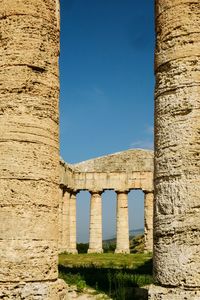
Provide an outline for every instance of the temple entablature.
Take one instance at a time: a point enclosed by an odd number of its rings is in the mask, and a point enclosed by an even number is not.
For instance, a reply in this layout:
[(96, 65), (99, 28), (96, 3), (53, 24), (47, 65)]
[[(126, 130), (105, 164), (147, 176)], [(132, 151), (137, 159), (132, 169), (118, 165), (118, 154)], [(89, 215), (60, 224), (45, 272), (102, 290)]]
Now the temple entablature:
[(62, 186), (77, 190), (125, 190), (140, 189), (144, 191), (153, 191), (153, 150), (133, 149), (89, 160), (76, 164), (69, 164), (61, 160), (60, 163), (60, 182)]

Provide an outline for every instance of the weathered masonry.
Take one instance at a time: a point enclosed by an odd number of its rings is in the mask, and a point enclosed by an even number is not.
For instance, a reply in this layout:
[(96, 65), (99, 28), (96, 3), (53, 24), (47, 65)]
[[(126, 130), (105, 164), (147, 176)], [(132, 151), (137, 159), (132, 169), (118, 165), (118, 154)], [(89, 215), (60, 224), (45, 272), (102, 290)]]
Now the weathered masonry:
[(58, 59), (59, 53), (59, 10), (58, 1), (52, 0), (45, 1), (39, 0), (30, 1), (20, 0), (0, 0), (0, 7), (0, 205), (0, 299), (18, 300), (23, 299), (29, 300), (36, 299), (56, 300), (65, 299), (64, 281), (58, 280), (57, 262), (58, 258), (57, 243), (58, 228), (59, 170), (59, 113), (58, 109), (59, 93)]
[(156, 79), (155, 102), (155, 192), (154, 245), (154, 277), (160, 287), (155, 286), (151, 289), (149, 299), (154, 300), (200, 300), (200, 294), (200, 166), (200, 0), (156, 0), (156, 34), (155, 69)]
[(145, 251), (152, 251), (153, 245), (153, 151), (147, 150), (129, 150), (122, 152), (82, 162), (78, 164), (70, 165), (60, 161), (60, 172), (61, 176), (60, 189), (60, 214), (59, 221), (60, 225), (59, 242), (59, 252), (65, 251), (71, 253), (77, 253), (76, 246), (76, 194), (83, 189), (89, 191), (91, 195), (90, 210), (90, 220), (89, 253), (100, 253), (103, 251), (102, 246), (102, 202), (101, 195), (106, 190), (115, 190), (117, 197), (117, 238), (116, 253), (129, 253), (128, 206), (128, 194), (130, 190), (141, 189), (144, 193), (145, 197)]

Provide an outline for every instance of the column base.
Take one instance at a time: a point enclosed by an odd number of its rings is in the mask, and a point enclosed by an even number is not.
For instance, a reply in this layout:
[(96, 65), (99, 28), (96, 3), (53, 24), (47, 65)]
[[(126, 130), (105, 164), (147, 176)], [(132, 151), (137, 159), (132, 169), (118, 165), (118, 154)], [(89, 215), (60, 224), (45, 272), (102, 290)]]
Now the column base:
[(144, 249), (144, 253), (148, 254), (149, 253), (153, 254), (151, 253), (153, 253), (153, 249)]
[(115, 252), (115, 254), (130, 254), (130, 249), (116, 249)]
[(195, 290), (195, 289), (187, 290), (179, 288), (168, 288), (152, 285), (151, 285), (148, 290), (148, 300), (183, 300), (181, 299), (188, 300), (199, 300), (200, 298), (200, 290), (199, 288)]
[(94, 253), (100, 254), (103, 253), (103, 249), (101, 248), (99, 249), (88, 249), (87, 253), (89, 254)]
[(67, 286), (63, 280), (59, 279), (55, 281), (35, 282), (30, 282), (24, 283), (26, 282), (6, 283), (0, 283), (0, 299), (4, 299), (11, 300), (15, 299), (18, 300), (22, 299), (31, 300), (66, 300), (68, 299), (67, 294)]
[(66, 249), (62, 252), (64, 252), (68, 254), (78, 254), (78, 253), (77, 249)]
[(72, 254), (78, 254), (78, 253), (77, 249), (69, 249), (63, 248), (65, 249), (60, 249), (59, 252), (59, 254), (63, 253)]

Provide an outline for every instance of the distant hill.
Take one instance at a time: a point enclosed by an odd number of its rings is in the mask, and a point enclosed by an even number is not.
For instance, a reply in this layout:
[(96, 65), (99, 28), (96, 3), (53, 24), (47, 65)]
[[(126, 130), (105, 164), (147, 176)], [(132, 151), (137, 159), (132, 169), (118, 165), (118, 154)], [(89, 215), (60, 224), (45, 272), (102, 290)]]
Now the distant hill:
[(145, 234), (144, 233), (144, 229), (142, 228), (138, 229), (134, 229), (129, 231), (129, 236), (131, 237), (141, 235)]
[[(134, 237), (136, 237), (144, 234), (144, 229), (142, 228), (138, 229), (133, 229), (129, 231), (129, 238), (132, 239)], [(109, 239), (103, 240), (103, 244), (105, 245), (106, 243), (107, 245), (116, 243), (116, 237), (114, 237)]]
[[(138, 229), (130, 230), (129, 233), (130, 249), (131, 253), (142, 253), (144, 250), (144, 229), (140, 228), (142, 229)], [(116, 248), (116, 239), (114, 236), (114, 238), (103, 240), (103, 244), (104, 252), (114, 252)], [(87, 252), (89, 245), (88, 243), (78, 243), (77, 245), (77, 249), (79, 253), (87, 253)]]

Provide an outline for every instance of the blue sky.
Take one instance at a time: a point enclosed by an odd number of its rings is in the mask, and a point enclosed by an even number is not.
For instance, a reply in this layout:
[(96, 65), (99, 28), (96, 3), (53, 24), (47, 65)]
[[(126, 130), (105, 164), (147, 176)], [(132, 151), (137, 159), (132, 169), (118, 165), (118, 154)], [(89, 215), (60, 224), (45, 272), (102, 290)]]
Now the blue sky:
[[(133, 148), (153, 148), (153, 97), (154, 81), (153, 70), (154, 36), (154, 0), (61, 0), (61, 45), (60, 68), (61, 87), (60, 100), (60, 128), (61, 156), (68, 162), (73, 163), (108, 154)], [(89, 195), (82, 193), (78, 196), (77, 206), (78, 222), (78, 239), (87, 240), (89, 201)], [(110, 209), (104, 209), (103, 214), (105, 231), (103, 236), (109, 236), (115, 232), (115, 201), (114, 193), (107, 192), (103, 200)], [(142, 204), (143, 200), (141, 192), (136, 192), (135, 197), (131, 193), (129, 202), (130, 221), (130, 228), (143, 226)], [(139, 204), (134, 202), (131, 197), (139, 199)], [(136, 216), (132, 219), (132, 211), (136, 212)]]

